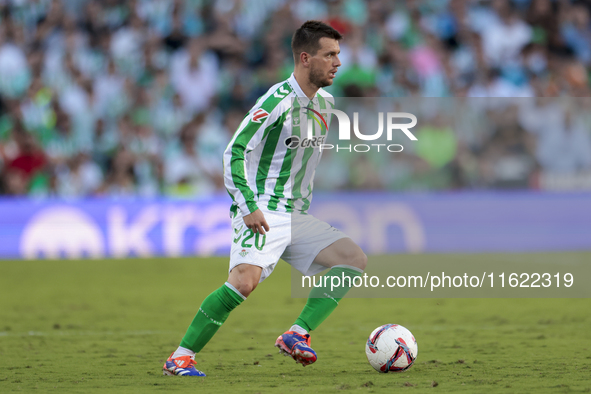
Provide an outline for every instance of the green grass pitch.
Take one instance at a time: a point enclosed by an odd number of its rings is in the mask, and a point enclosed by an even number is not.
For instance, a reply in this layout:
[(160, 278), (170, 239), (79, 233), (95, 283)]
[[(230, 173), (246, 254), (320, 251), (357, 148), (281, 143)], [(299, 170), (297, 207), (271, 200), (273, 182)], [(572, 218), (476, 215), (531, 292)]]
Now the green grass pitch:
[[(274, 273), (235, 311), (198, 358), (198, 367), (209, 375), (205, 378), (164, 377), (161, 371), (162, 362), (176, 347), (204, 297), (226, 280), (227, 258), (184, 258), (68, 261), (0, 261), (0, 392), (110, 393), (185, 392), (305, 393), (348, 392), (427, 392), (432, 393), (483, 392), (591, 392), (591, 299), (346, 299), (312, 336), (312, 344), (319, 356), (317, 363), (305, 368), (280, 355), (273, 346), (276, 337), (293, 323), (306, 300), (290, 297), (290, 268), (282, 261)], [(415, 365), (405, 373), (378, 374), (368, 365), (364, 351), (366, 338), (374, 328), (385, 323), (399, 323), (410, 329), (418, 340), (419, 354)], [(389, 256), (404, 265), (407, 256)], [(423, 255), (423, 259), (437, 259), (438, 255)], [(591, 253), (584, 255), (591, 262)]]

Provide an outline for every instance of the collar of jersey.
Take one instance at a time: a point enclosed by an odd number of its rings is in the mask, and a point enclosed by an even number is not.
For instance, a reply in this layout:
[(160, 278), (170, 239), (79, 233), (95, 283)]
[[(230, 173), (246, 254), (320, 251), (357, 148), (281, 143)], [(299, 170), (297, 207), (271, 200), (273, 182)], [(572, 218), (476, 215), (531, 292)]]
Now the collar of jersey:
[[(287, 81), (294, 91), (299, 102), (301, 107), (306, 107), (310, 104), (310, 100), (303, 91), (295, 78), (293, 72)], [(318, 102), (318, 92), (312, 101), (315, 106)]]

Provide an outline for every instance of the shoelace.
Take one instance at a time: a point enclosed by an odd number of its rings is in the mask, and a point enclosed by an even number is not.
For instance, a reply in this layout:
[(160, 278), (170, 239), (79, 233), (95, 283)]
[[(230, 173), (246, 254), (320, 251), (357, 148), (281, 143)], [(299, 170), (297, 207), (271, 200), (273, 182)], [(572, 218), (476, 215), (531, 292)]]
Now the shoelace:
[(175, 361), (175, 365), (177, 365), (177, 367), (185, 369), (191, 368), (193, 366), (197, 364), (197, 362), (193, 359), (189, 359), (189, 361), (188, 365), (180, 367)]

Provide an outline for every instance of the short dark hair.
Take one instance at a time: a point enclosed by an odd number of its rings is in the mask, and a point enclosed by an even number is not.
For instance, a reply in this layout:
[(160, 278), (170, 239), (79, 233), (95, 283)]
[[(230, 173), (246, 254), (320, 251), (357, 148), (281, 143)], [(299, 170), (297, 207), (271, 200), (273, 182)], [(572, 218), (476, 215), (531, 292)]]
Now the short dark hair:
[(314, 56), (320, 48), (320, 39), (324, 37), (339, 40), (343, 37), (337, 30), (326, 24), (320, 21), (310, 20), (304, 23), (301, 27), (297, 29), (292, 38), (291, 46), (294, 57), (296, 60), (302, 52), (306, 52)]

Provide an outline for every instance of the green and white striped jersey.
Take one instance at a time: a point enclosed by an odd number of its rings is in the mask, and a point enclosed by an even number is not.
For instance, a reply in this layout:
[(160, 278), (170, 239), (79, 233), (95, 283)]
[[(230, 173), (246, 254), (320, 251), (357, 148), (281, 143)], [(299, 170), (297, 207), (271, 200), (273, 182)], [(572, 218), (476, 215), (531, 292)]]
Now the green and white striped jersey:
[(239, 208), (243, 215), (254, 212), (258, 207), (274, 211), (288, 212), (299, 211), (305, 213), (309, 207), (312, 198), (313, 178), (321, 156), (321, 147), (331, 122), (326, 113), (319, 116), (321, 110), (334, 108), (334, 98), (321, 88), (313, 100), (307, 99), (292, 73), (290, 78), (273, 86), (260, 98), (243, 120), (224, 153), (224, 175), (225, 185), (234, 202), (233, 209)]

